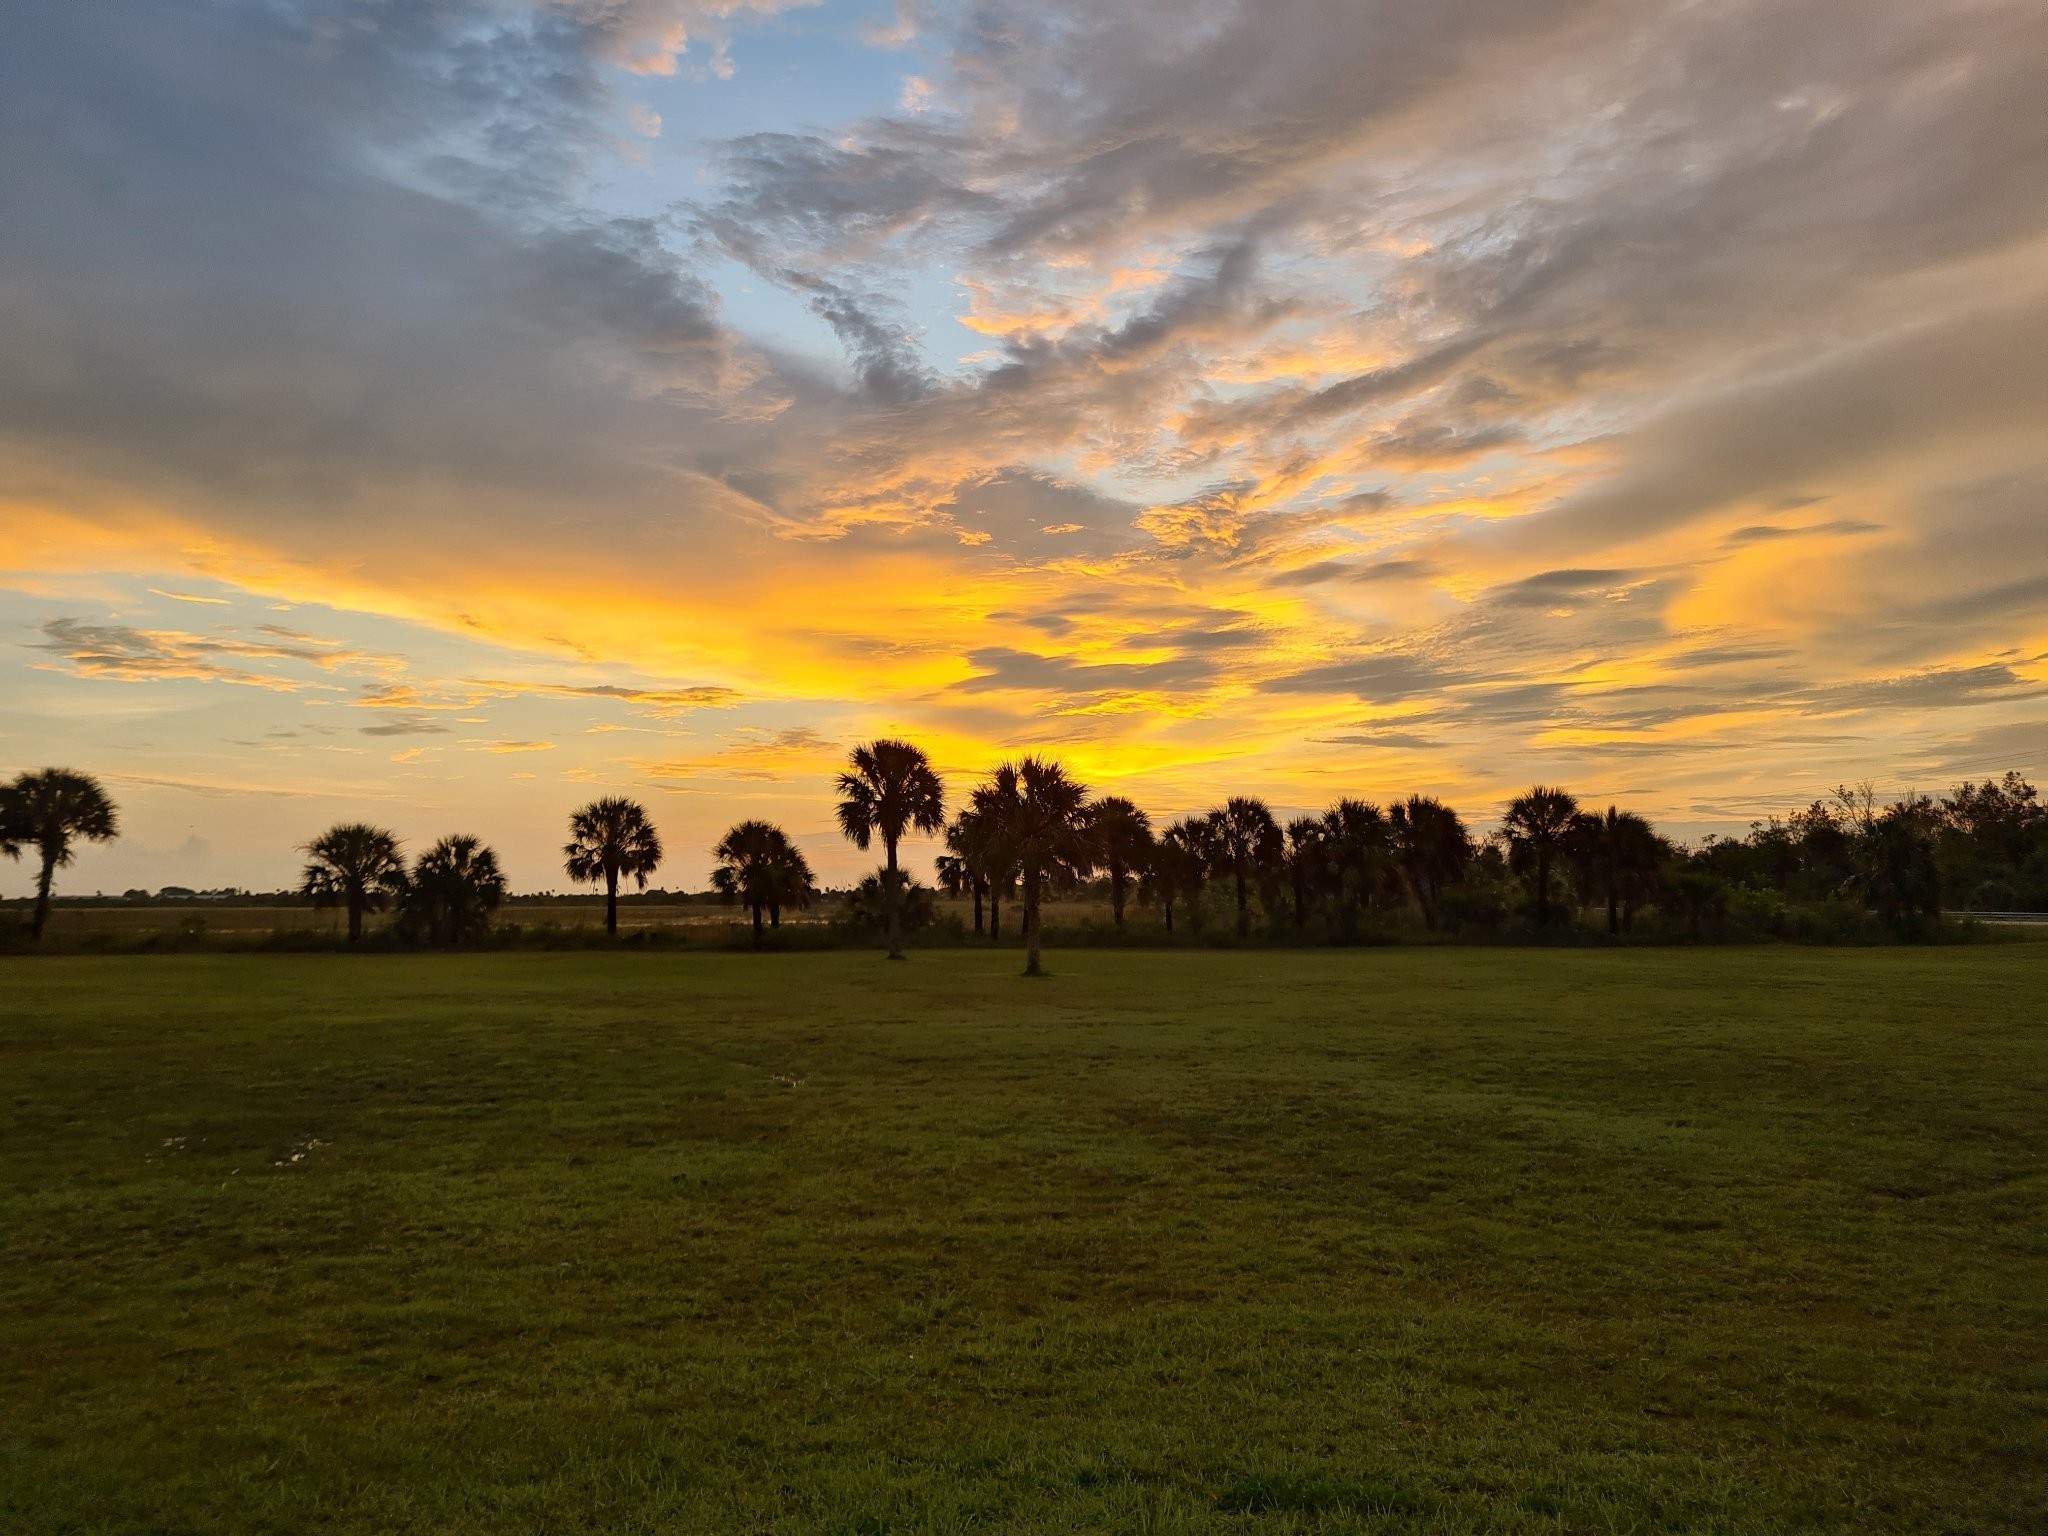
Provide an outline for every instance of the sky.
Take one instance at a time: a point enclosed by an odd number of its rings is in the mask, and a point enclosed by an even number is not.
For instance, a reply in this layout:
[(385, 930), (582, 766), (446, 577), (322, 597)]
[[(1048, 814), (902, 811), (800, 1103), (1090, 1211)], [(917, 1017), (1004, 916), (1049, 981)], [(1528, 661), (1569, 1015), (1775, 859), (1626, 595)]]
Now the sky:
[[(1532, 781), (1643, 811), (1684, 836), (1731, 830), (1864, 778), (1893, 793), (2048, 762), (2048, 10), (2030, 0), (1184, 0), (104, 0), (0, 15), (0, 767), (92, 771), (122, 807), (121, 841), (84, 852), (63, 889), (293, 884), (303, 842), (337, 819), (488, 839), (519, 889), (558, 888), (566, 815), (601, 792), (645, 800), (671, 852), (657, 884), (701, 888), (718, 835), (749, 815), (780, 821), (835, 882), (869, 863), (835, 834), (830, 781), (854, 741), (896, 733), (926, 745), (957, 796), (1000, 757), (1033, 749), (1167, 817), (1254, 792), (1284, 812), (1424, 791), (1449, 797), (1481, 828)], [(32, 871), (0, 862), (0, 895), (26, 892)]]

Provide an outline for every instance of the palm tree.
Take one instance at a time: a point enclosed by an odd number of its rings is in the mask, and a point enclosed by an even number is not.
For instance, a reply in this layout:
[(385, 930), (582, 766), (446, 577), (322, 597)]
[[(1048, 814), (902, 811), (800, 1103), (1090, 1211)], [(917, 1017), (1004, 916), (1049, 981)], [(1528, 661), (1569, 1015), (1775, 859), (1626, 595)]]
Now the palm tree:
[(1324, 837), (1342, 899), (1341, 912), (1347, 932), (1354, 931), (1358, 919), (1371, 908), (1375, 894), (1390, 885), (1390, 832), (1387, 818), (1378, 805), (1345, 797), (1336, 803), (1323, 817)]
[(1287, 842), (1286, 865), (1292, 890), (1294, 923), (1297, 929), (1306, 929), (1311, 906), (1327, 884), (1331, 866), (1330, 849), (1325, 819), (1312, 817), (1299, 817), (1289, 822), (1285, 830)]
[(1028, 977), (1041, 974), (1041, 901), (1047, 878), (1058, 880), (1086, 875), (1096, 857), (1089, 833), (1086, 790), (1057, 763), (1027, 755), (1014, 765), (1003, 763), (973, 795), (975, 811), (999, 827), (1022, 875)]
[(617, 889), (622, 876), (632, 876), (643, 891), (650, 875), (660, 863), (663, 851), (658, 834), (642, 805), (620, 796), (596, 800), (571, 815), (571, 839), (564, 847), (566, 873), (576, 882), (603, 882), (606, 890), (606, 928), (608, 935), (617, 936)]
[(1014, 889), (1016, 878), (1016, 856), (1007, 830), (999, 818), (982, 812), (971, 799), (969, 807), (956, 816), (947, 833), (947, 841), (972, 881), (975, 899), (976, 934), (981, 933), (981, 904), (984, 893), (988, 900), (988, 932), (992, 943), (1000, 938), (1000, 909), (1003, 896)]
[(945, 831), (945, 843), (948, 851), (934, 860), (935, 873), (941, 886), (950, 896), (971, 895), (973, 906), (974, 933), (979, 938), (985, 931), (985, 884), (972, 853), (974, 832), (967, 812), (954, 818)]
[(1227, 869), (1234, 879), (1239, 937), (1249, 936), (1249, 882), (1277, 868), (1283, 859), (1284, 841), (1280, 827), (1263, 801), (1247, 797), (1232, 797), (1222, 809), (1211, 813), (1209, 818), (1219, 870)]
[(897, 893), (900, 880), (897, 845), (909, 830), (935, 834), (944, 826), (944, 788), (923, 750), (899, 740), (878, 740), (852, 750), (849, 770), (838, 775), (838, 819), (845, 836), (865, 852), (875, 837), (880, 836), (885, 850), (885, 897), (889, 959), (903, 959)]
[(816, 880), (805, 857), (782, 830), (764, 821), (751, 820), (735, 825), (712, 851), (718, 862), (712, 873), (712, 884), (726, 900), (744, 903), (751, 911), (755, 945), (762, 943), (764, 912), (772, 916), (774, 926), (779, 927), (780, 908), (786, 904), (800, 909), (808, 906)]
[(1093, 801), (1086, 809), (1087, 822), (1097, 858), (1109, 877), (1114, 927), (1123, 929), (1130, 878), (1146, 870), (1154, 844), (1149, 816), (1126, 797), (1108, 796)]
[(1566, 855), (1568, 839), (1579, 809), (1575, 798), (1560, 788), (1539, 786), (1509, 804), (1502, 827), (1509, 841), (1511, 867), (1519, 873), (1534, 869), (1535, 879), (1538, 929), (1547, 929), (1550, 911), (1550, 876), (1552, 865)]
[(20, 774), (0, 797), (0, 851), (18, 859), (21, 846), (34, 847), (40, 859), (36, 899), (30, 923), (30, 938), (39, 940), (47, 923), (54, 871), (74, 861), (76, 839), (105, 843), (118, 835), (118, 812), (97, 781), (90, 776), (58, 768)]
[(1457, 813), (1437, 798), (1417, 795), (1393, 806), (1387, 814), (1399, 867), (1423, 912), (1426, 927), (1435, 930), (1440, 919), (1443, 887), (1461, 880), (1474, 852), (1473, 840)]
[(488, 937), (491, 915), (504, 899), (506, 883), (495, 852), (474, 836), (460, 835), (443, 838), (418, 859), (399, 899), (400, 923), (404, 928), (431, 943), (451, 947)]
[(1622, 813), (1611, 805), (1604, 815), (1585, 813), (1576, 817), (1569, 835), (1574, 860), (1592, 887), (1602, 891), (1606, 903), (1608, 933), (1618, 935), (1622, 930), (1621, 902), (1659, 867), (1667, 849), (1646, 819), (1634, 813)]
[(1174, 932), (1174, 906), (1177, 899), (1189, 898), (1198, 930), (1201, 922), (1200, 896), (1213, 859), (1210, 844), (1210, 827), (1206, 818), (1190, 817), (1170, 825), (1155, 843), (1147, 883), (1162, 905), (1166, 931)]
[(301, 848), (309, 860), (303, 872), (302, 893), (312, 898), (317, 906), (343, 905), (347, 912), (349, 941), (360, 940), (364, 912), (381, 911), (406, 888), (407, 875), (397, 839), (391, 832), (362, 823), (345, 823), (336, 825)]

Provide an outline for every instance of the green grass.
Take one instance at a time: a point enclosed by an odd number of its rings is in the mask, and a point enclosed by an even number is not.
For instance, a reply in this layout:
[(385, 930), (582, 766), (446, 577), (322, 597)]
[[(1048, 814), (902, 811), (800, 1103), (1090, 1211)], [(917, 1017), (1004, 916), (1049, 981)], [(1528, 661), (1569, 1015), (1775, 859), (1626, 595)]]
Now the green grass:
[(768, 1531), (2040, 1532), (2048, 1527), (2048, 946), (1938, 950), (1425, 951), (1051, 954), (1052, 980), (1020, 981), (1014, 954), (585, 954), (77, 957), (0, 961), (0, 1529), (10, 1533)]

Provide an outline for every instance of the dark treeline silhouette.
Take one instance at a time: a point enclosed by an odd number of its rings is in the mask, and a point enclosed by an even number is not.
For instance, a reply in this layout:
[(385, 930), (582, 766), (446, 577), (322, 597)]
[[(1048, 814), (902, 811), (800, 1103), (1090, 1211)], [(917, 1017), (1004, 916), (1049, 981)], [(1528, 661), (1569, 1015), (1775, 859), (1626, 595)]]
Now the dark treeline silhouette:
[(2048, 911), (2048, 822), (2033, 787), (2018, 775), (1961, 787), (1942, 801), (1916, 795), (1882, 806), (1870, 789), (1842, 789), (1789, 819), (1757, 822), (1747, 836), (1679, 848), (1642, 815), (1616, 806), (1585, 807), (1567, 789), (1539, 785), (1505, 805), (1496, 834), (1475, 838), (1457, 810), (1421, 794), (1385, 806), (1351, 797), (1282, 827), (1264, 801), (1242, 795), (1155, 832), (1150, 815), (1122, 796), (1091, 800), (1056, 764), (1030, 758), (995, 769), (948, 825), (934, 872), (947, 893), (972, 899), (973, 933), (999, 940), (1003, 904), (1021, 893), (1028, 972), (1039, 968), (1040, 904), (1048, 891), (1105, 895), (1114, 931), (1123, 932), (1131, 897), (1157, 907), (1164, 932), (1214, 936), (1218, 919), (1230, 921), (1236, 936), (1341, 943), (1418, 934), (1547, 937), (1591, 929), (1618, 937), (1647, 932), (1700, 939), (1740, 936), (1836, 939), (1930, 935), (1945, 904), (1979, 910)]
[[(1915, 793), (1885, 804), (1866, 783), (1689, 849), (1672, 843), (1638, 812), (1584, 805), (1564, 788), (1538, 785), (1502, 807), (1498, 832), (1477, 838), (1455, 808), (1427, 795), (1381, 804), (1351, 797), (1282, 825), (1264, 801), (1244, 795), (1162, 826), (1127, 797), (1092, 797), (1058, 762), (1030, 755), (995, 767), (948, 820), (944, 786), (923, 750), (899, 740), (857, 746), (836, 782), (840, 829), (860, 849), (881, 842), (884, 863), (847, 896), (842, 932), (879, 939), (899, 958), (907, 934), (958, 923), (901, 867), (900, 842), (912, 833), (944, 834), (934, 871), (942, 890), (971, 903), (973, 937), (1002, 940), (1005, 908), (1015, 907), (1029, 974), (1039, 972), (1048, 898), (1082, 893), (1107, 900), (1111, 937), (1125, 934), (1133, 907), (1157, 911), (1158, 931), (1175, 940), (1345, 943), (1427, 936), (1548, 938), (1581, 931), (1654, 937), (1924, 938), (1939, 931), (1943, 910), (2048, 912), (2048, 811), (2022, 775), (1962, 784), (1942, 800)], [(343, 822), (306, 844), (302, 895), (346, 910), (348, 939), (362, 939), (366, 915), (394, 910), (393, 932), (404, 941), (453, 946), (484, 940), (507, 888), (496, 854), (473, 836), (446, 837), (409, 865), (391, 831)], [(114, 838), (118, 813), (90, 776), (50, 768), (0, 784), (0, 855), (39, 861), (29, 936), (42, 937), (55, 873), (73, 860), (78, 842)], [(713, 890), (750, 913), (755, 944), (819, 896), (810, 862), (783, 829), (755, 819), (736, 824), (714, 848)], [(574, 811), (563, 858), (571, 879), (603, 886), (607, 933), (617, 936), (620, 881), (645, 889), (664, 852), (645, 807), (613, 796)]]

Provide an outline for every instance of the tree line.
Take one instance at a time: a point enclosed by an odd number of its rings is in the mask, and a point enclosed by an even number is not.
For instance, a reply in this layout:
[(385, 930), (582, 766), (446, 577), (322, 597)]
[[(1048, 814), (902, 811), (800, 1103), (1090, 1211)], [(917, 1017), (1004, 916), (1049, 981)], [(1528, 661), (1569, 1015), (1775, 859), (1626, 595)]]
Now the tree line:
[[(1632, 932), (1645, 912), (1696, 937), (1717, 937), (1732, 920), (1743, 932), (1834, 934), (1860, 912), (1895, 936), (1915, 937), (1938, 923), (1944, 900), (1996, 910), (2048, 910), (2048, 819), (2034, 786), (2019, 774), (1963, 785), (1940, 801), (1917, 793), (1885, 805), (1867, 784), (1753, 825), (1748, 834), (1680, 848), (1634, 811), (1584, 806), (1565, 789), (1540, 785), (1507, 803), (1497, 833), (1479, 838), (1452, 806), (1425, 794), (1383, 804), (1343, 797), (1323, 813), (1281, 822), (1262, 799), (1242, 796), (1163, 826), (1125, 796), (1094, 796), (1057, 761), (1029, 755), (995, 766), (949, 817), (944, 784), (923, 749), (888, 738), (856, 746), (835, 783), (839, 829), (862, 852), (880, 845), (882, 865), (851, 893), (850, 913), (879, 931), (890, 957), (902, 959), (906, 935), (932, 919), (934, 893), (901, 867), (900, 844), (914, 833), (944, 837), (933, 871), (939, 889), (971, 902), (974, 935), (1000, 939), (1005, 904), (1016, 904), (1028, 975), (1041, 971), (1042, 906), (1049, 895), (1093, 887), (1106, 896), (1117, 931), (1133, 902), (1157, 908), (1166, 931), (1202, 930), (1217, 906), (1236, 929), (1346, 943), (1408, 925), (1433, 933), (1555, 932), (1593, 918), (1612, 935)], [(446, 836), (408, 864), (393, 832), (364, 823), (341, 823), (304, 845), (303, 895), (346, 910), (349, 940), (360, 940), (366, 915), (391, 910), (402, 938), (449, 947), (484, 939), (507, 888), (496, 853), (472, 835)], [(91, 776), (50, 768), (0, 786), (0, 854), (41, 860), (29, 933), (39, 939), (47, 920), (54, 872), (71, 862), (76, 844), (117, 836), (117, 809)], [(813, 869), (792, 837), (766, 820), (739, 822), (714, 846), (713, 890), (749, 911), (755, 938), (819, 898)], [(562, 856), (570, 879), (603, 887), (606, 931), (616, 936), (621, 882), (645, 889), (665, 850), (644, 805), (608, 796), (573, 812)]]

